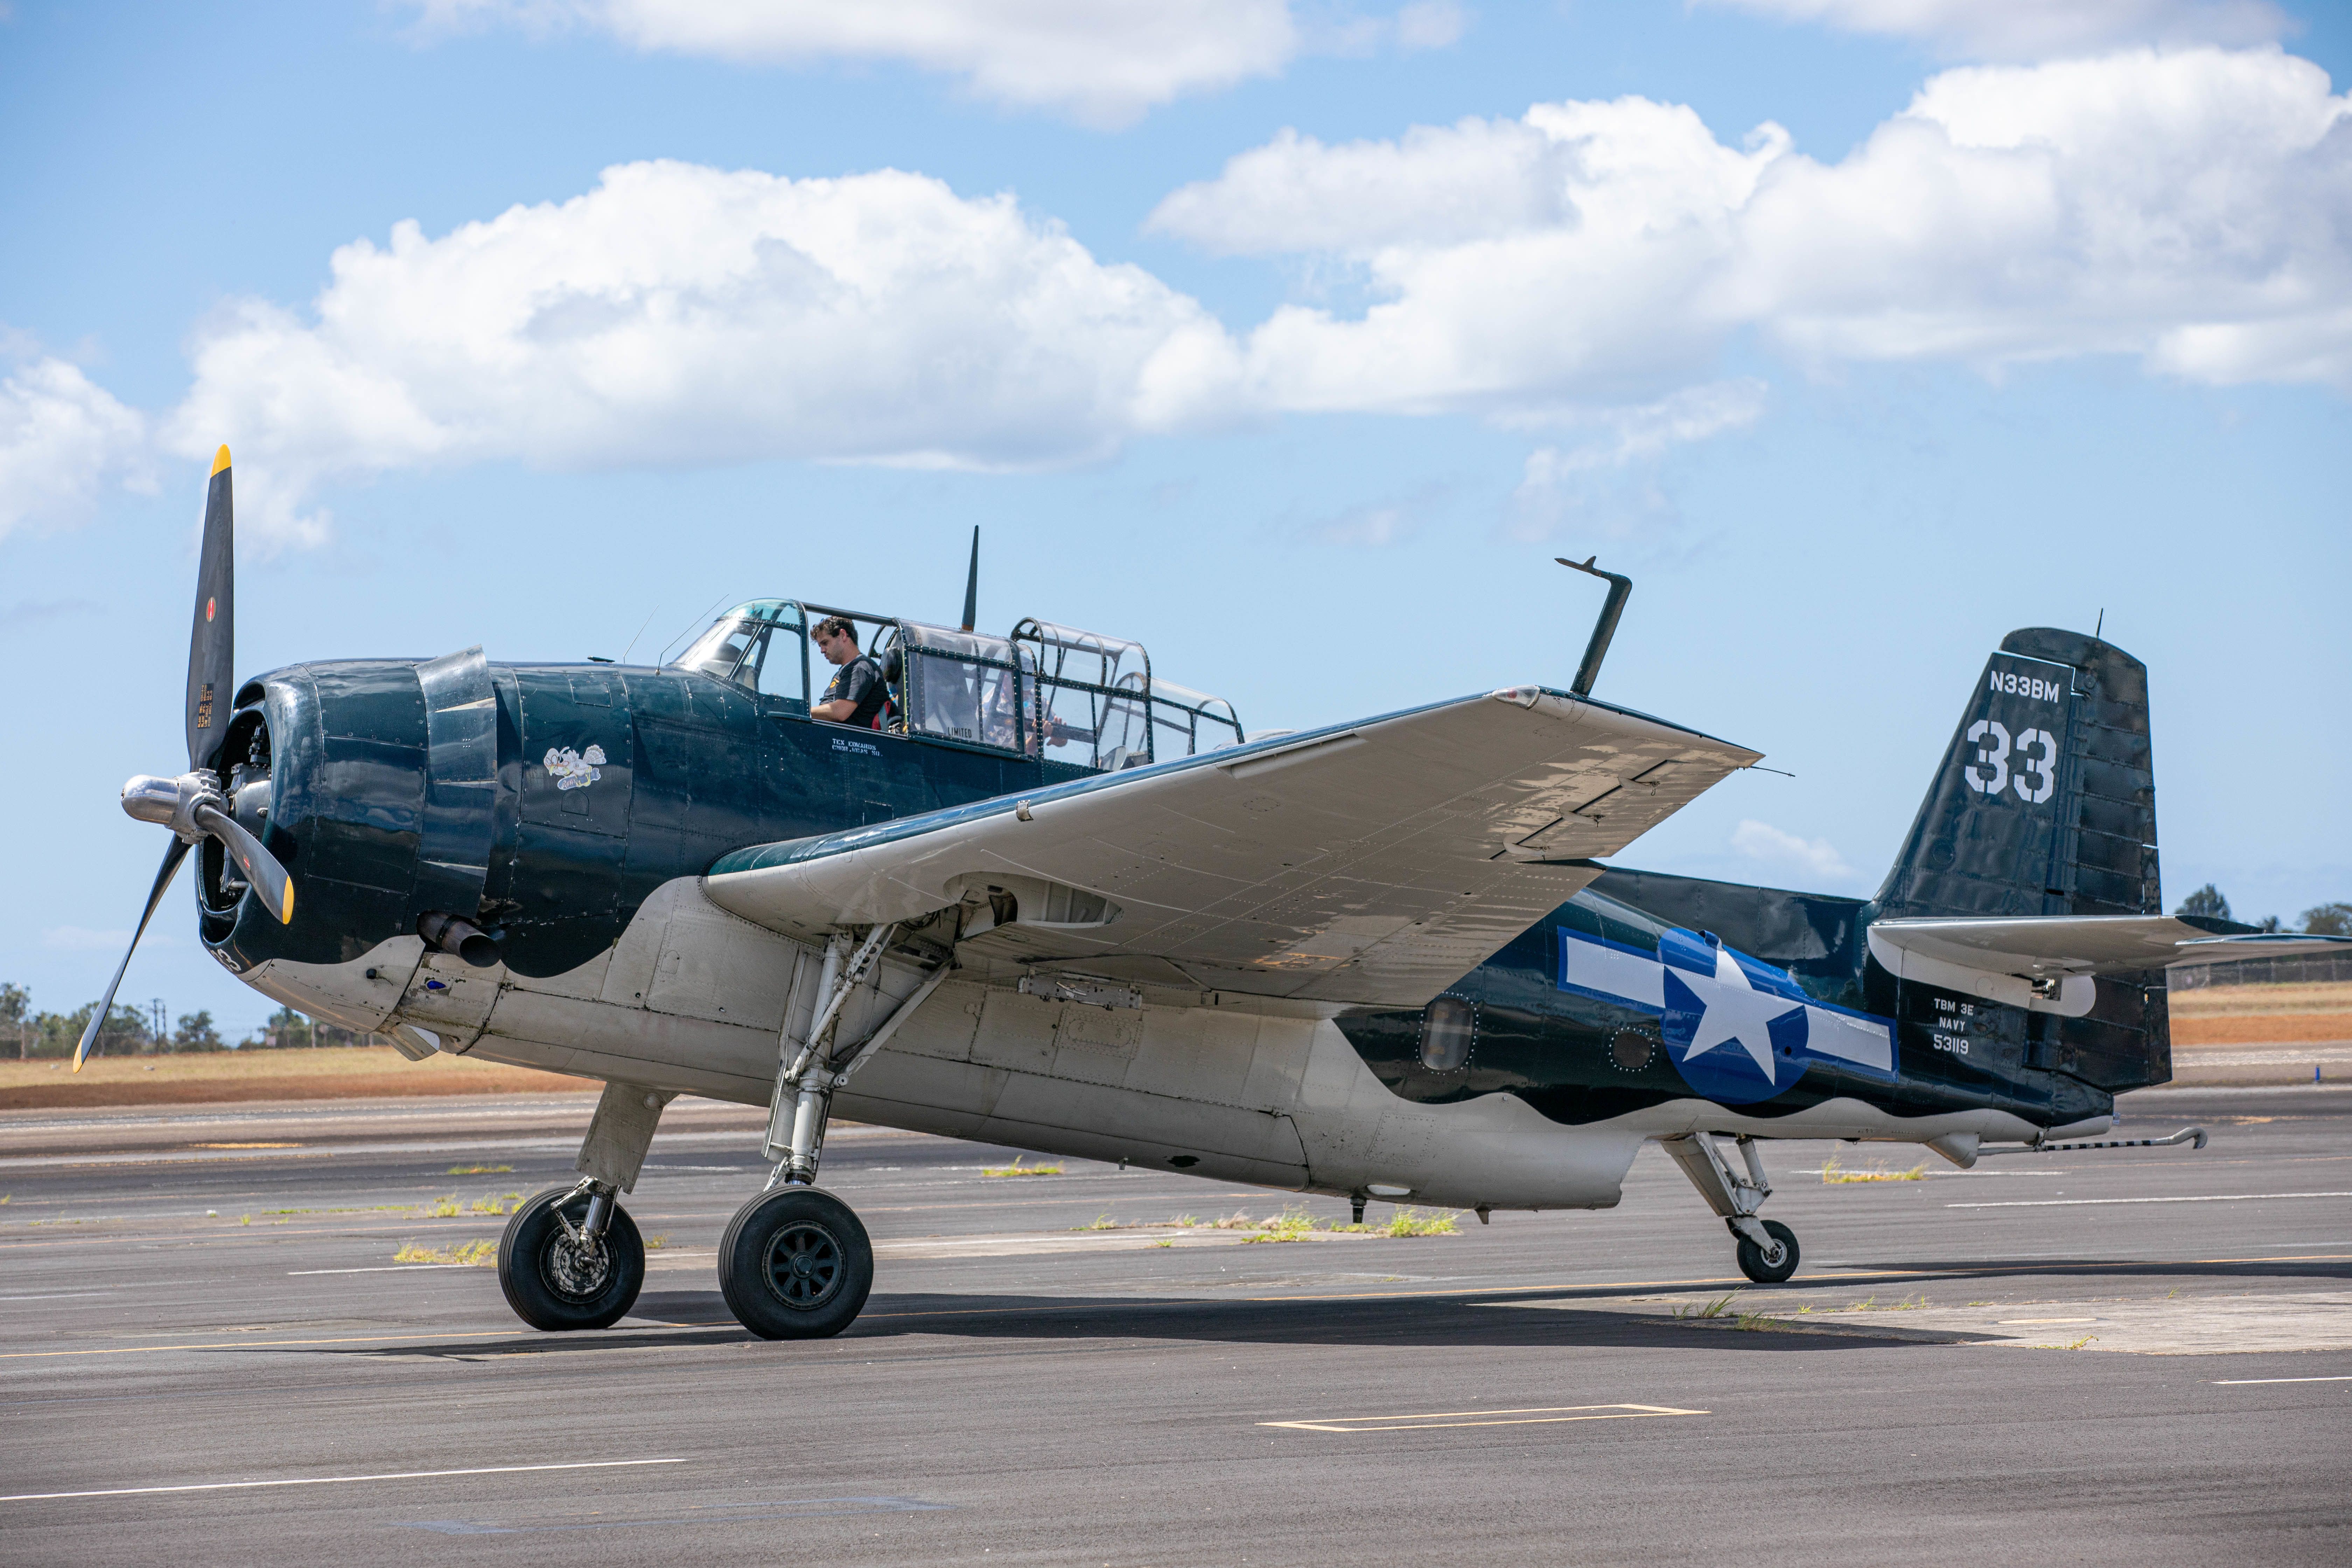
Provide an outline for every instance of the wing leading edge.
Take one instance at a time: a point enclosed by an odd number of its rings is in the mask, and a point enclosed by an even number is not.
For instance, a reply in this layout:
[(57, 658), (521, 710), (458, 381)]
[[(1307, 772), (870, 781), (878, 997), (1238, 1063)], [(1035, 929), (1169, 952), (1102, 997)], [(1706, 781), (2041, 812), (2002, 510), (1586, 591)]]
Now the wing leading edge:
[(811, 938), (836, 926), (917, 919), (1001, 889), (1022, 907), (990, 952), (1018, 963), (1066, 963), (1111, 978), (1318, 1001), (1419, 1007), (1598, 876), (1592, 858), (1612, 854), (1760, 753), (1651, 718), (1541, 688), (1524, 687), (835, 835), (736, 851), (714, 865), (705, 887), (720, 907), (784, 933)]

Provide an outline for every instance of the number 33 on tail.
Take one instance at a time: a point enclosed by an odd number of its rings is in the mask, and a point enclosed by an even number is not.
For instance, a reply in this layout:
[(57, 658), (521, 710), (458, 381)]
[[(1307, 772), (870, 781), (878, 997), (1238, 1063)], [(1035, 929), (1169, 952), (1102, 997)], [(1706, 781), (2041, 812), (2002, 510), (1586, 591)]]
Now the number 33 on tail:
[[(2006, 727), (1995, 720), (1978, 720), (1966, 732), (1967, 741), (1979, 748), (1975, 757), (1962, 765), (1963, 775), (1969, 787), (1984, 795), (1998, 795), (2012, 784), (2018, 796), (2030, 805), (2048, 801), (2054, 789), (2055, 740), (2048, 731), (2029, 728), (2012, 739)], [(2012, 775), (2011, 759), (2013, 748), (2019, 764)]]

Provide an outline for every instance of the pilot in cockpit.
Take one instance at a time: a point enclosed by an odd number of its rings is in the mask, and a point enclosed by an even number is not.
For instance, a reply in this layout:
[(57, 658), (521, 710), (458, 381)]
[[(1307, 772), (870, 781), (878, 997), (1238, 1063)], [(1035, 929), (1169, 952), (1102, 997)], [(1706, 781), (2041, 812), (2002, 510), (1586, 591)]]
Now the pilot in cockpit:
[(859, 650), (855, 626), (847, 618), (835, 615), (823, 621), (815, 629), (814, 640), (821, 654), (837, 668), (819, 701), (811, 710), (813, 718), (872, 729), (888, 696), (876, 660)]

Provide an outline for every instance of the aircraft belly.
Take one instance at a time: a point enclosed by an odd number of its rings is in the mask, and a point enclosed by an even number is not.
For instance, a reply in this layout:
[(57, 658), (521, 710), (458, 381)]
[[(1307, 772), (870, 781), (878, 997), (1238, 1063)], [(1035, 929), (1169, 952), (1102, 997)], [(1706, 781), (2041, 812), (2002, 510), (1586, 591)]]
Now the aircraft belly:
[(274, 1001), (329, 1023), (362, 1033), (383, 1028), (401, 1002), (403, 993), (423, 955), (423, 942), (413, 936), (388, 940), (357, 959), (337, 963), (309, 963), (282, 959), (264, 960), (237, 977)]
[(769, 1100), (775, 1071), (776, 1038), (772, 1031), (588, 999), (547, 994), (518, 988), (509, 989), (470, 1055), (560, 1072), (763, 1105)]
[(1420, 1104), (1398, 1098), (1373, 1074), (1335, 1024), (1318, 1024), (1301, 1084), (1297, 1119), (1318, 1189), (1346, 1193), (1379, 1187), (1409, 1189), (1412, 1200), (1451, 1206), (1518, 1208), (1609, 1207), (1619, 1201), (1622, 1180), (1644, 1135), (1625, 1128), (1562, 1126), (1515, 1096), (1491, 1095), (1447, 1104)]

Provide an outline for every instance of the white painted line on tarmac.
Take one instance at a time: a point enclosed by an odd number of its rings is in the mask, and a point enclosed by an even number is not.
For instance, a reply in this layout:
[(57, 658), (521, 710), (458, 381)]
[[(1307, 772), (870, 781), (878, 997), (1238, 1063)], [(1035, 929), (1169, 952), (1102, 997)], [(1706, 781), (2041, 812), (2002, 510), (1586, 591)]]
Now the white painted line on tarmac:
[(475, 1268), (478, 1265), (453, 1264), (412, 1264), (408, 1265), (379, 1266), (343, 1268), (288, 1271), (288, 1277), (360, 1274), (373, 1272), (410, 1271)]
[(2352, 1192), (2302, 1192), (2293, 1193), (2090, 1199), (2086, 1200), (2017, 1200), (1946, 1204), (1948, 1209), (1969, 1209), (2023, 1206), (2073, 1206), (2330, 1198), (2352, 1198)]
[(1568, 1407), (1546, 1407), (1384, 1416), (1328, 1417), (1318, 1420), (1271, 1421), (1256, 1423), (1262, 1426), (1335, 1433), (1356, 1434), (1440, 1428), (1549, 1424), (1683, 1415), (1706, 1415), (1709, 1411), (1628, 1404)]
[(2336, 1375), (2227, 1380), (2208, 1380), (2215, 1385), (2241, 1385), (2336, 1382), (2352, 1381), (2352, 1374)]
[(367, 1482), (510, 1473), (537, 1472), (667, 1465), (689, 1462), (683, 1457), (461, 1468), (318, 1478), (308, 1478), (86, 1490), (0, 1496), (0, 1503), (30, 1500), (43, 1500)]

